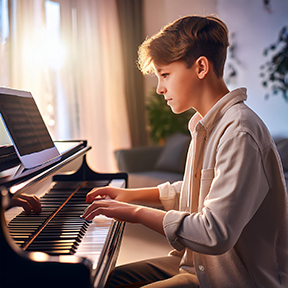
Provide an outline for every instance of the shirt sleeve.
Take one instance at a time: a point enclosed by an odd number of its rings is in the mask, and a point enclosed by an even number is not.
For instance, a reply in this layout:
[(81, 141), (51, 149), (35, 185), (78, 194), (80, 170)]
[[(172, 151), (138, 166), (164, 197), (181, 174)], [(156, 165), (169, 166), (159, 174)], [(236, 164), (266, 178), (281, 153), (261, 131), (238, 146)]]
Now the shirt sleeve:
[(169, 183), (171, 182), (166, 182), (157, 186), (159, 190), (160, 200), (165, 210), (168, 211), (172, 209), (178, 210), (179, 208), (179, 198), (180, 192), (182, 185), (182, 181), (178, 181), (171, 184)]
[(214, 176), (202, 209), (197, 213), (189, 214), (185, 212), (173, 211), (167, 212), (163, 221), (164, 231), (172, 246), (178, 250), (188, 247), (196, 252), (208, 254), (220, 254), (224, 253), (233, 247), (237, 241), (243, 229), (253, 216), (263, 201), (268, 191), (269, 187), (262, 161), (262, 155), (258, 146), (249, 134), (242, 132), (238, 132), (218, 147), (216, 158), (216, 164), (214, 170)]

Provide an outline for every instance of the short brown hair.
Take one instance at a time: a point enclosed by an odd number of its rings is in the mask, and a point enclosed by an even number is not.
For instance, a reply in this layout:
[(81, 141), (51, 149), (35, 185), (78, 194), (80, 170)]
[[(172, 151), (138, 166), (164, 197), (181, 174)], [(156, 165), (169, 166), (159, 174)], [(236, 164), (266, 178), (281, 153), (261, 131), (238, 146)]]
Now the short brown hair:
[(218, 78), (222, 78), (227, 52), (227, 47), (229, 46), (228, 35), (228, 29), (224, 22), (213, 16), (187, 16), (177, 20), (163, 28), (161, 31), (143, 42), (140, 46), (138, 52), (138, 66), (143, 74), (154, 73), (154, 68), (153, 63), (160, 65), (166, 65), (179, 60), (185, 61), (189, 69), (200, 56), (205, 56), (213, 65), (214, 71)]

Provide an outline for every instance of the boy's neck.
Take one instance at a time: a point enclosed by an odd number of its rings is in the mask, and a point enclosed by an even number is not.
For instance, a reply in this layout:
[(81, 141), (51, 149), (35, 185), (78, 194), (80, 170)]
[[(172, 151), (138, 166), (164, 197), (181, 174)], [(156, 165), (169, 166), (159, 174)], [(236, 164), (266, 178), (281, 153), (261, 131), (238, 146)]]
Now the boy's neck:
[(203, 81), (207, 82), (203, 85), (202, 96), (203, 101), (201, 101), (201, 107), (195, 107), (198, 113), (203, 117), (207, 114), (210, 109), (225, 95), (230, 92), (226, 85), (223, 79), (223, 78), (210, 77), (207, 75), (208, 77)]

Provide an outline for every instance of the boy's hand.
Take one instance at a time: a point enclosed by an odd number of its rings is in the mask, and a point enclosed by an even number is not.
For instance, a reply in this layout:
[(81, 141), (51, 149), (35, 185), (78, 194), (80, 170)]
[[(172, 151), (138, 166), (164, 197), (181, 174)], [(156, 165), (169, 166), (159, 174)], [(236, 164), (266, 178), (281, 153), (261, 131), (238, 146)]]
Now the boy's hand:
[(123, 202), (131, 202), (131, 200), (133, 195), (134, 194), (129, 191), (125, 189), (106, 186), (107, 187), (96, 188), (92, 189), (86, 196), (86, 201), (87, 203), (91, 203), (95, 200), (108, 199), (112, 199)]
[(157, 188), (130, 189), (118, 188), (106, 186), (107, 187), (95, 188), (88, 193), (86, 197), (86, 203), (93, 203), (88, 207), (86, 209), (81, 217), (86, 219), (87, 221), (91, 221), (96, 216), (100, 214), (118, 220), (133, 223), (140, 223), (164, 235), (163, 224), (162, 226), (163, 219), (166, 213), (165, 211), (137, 205), (131, 204), (130, 203), (136, 200), (147, 200), (153, 203), (158, 203), (159, 199), (159, 189)]
[(85, 209), (84, 213), (81, 217), (86, 219), (88, 221), (92, 220), (95, 216), (100, 215), (104, 215), (110, 218), (113, 218), (120, 221), (124, 221), (134, 223), (138, 222), (135, 217), (137, 210), (141, 208), (140, 207), (136, 205), (126, 203), (110, 199), (102, 199), (100, 200), (96, 200), (89, 206)]
[(22, 207), (25, 211), (27, 213), (33, 212), (38, 213), (40, 213), (42, 210), (41, 204), (37, 196), (34, 195), (22, 194), (18, 196), (16, 196), (11, 198), (9, 207), (8, 209), (13, 207), (18, 206)]

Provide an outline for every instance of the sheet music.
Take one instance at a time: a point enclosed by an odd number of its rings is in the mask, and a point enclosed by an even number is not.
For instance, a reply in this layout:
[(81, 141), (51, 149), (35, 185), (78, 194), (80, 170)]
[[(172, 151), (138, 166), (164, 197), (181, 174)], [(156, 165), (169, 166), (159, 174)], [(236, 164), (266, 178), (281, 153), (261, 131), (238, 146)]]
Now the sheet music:
[[(47, 132), (46, 126), (41, 117), (38, 117), (38, 114), (34, 111), (38, 111), (38, 109), (33, 99), (34, 98), (21, 97), (21, 102), (18, 96), (0, 94), (1, 100), (1, 113), (7, 128), (13, 140), (17, 145), (20, 154), (25, 155), (33, 152), (37, 152), (47, 148), (51, 148), (55, 145)], [(11, 127), (13, 129), (8, 129)], [(17, 133), (12, 132), (16, 131)]]

